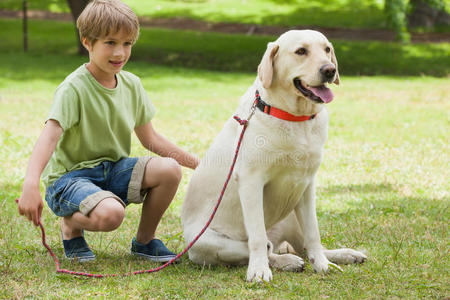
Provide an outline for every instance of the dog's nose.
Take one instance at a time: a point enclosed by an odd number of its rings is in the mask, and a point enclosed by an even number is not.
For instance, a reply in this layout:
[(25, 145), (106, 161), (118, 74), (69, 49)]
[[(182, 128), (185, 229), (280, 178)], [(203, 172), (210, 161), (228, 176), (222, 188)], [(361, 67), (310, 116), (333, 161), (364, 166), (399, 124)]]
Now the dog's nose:
[(320, 68), (320, 72), (326, 81), (328, 81), (332, 79), (335, 76), (336, 70), (335, 66), (331, 64), (325, 64)]

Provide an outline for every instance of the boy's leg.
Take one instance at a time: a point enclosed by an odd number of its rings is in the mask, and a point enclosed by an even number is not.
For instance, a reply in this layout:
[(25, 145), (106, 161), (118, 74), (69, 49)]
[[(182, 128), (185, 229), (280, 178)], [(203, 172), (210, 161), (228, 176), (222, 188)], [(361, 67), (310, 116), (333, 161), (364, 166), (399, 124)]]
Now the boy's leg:
[(70, 259), (76, 259), (82, 262), (95, 259), (95, 256), (87, 244), (82, 234), (83, 229), (95, 231), (111, 231), (118, 227), (121, 223), (124, 217), (124, 202), (116, 195), (109, 191), (102, 190), (94, 181), (98, 183), (98, 179), (103, 179), (105, 174), (110, 169), (109, 163), (105, 162), (98, 166), (91, 169), (84, 169), (70, 172), (64, 175), (47, 188), (46, 195), (46, 199), (49, 206), (56, 214), (63, 217), (61, 224), (61, 228), (64, 250), (66, 257)]
[(120, 226), (125, 216), (125, 210), (122, 204), (117, 201), (117, 199), (111, 198), (105, 198), (96, 205), (88, 215), (85, 215), (80, 212), (76, 212), (69, 216), (64, 217), (61, 223), (61, 228), (63, 239), (68, 240), (73, 238), (82, 236), (82, 230), (95, 231), (101, 231), (106, 232), (114, 230)]
[(182, 176), (181, 168), (175, 160), (170, 158), (154, 157), (147, 163), (142, 183), (142, 189), (150, 189), (143, 203), (141, 217), (136, 237), (136, 241), (142, 244), (147, 244), (154, 238), (156, 229), (164, 213), (169, 206), (175, 195)]

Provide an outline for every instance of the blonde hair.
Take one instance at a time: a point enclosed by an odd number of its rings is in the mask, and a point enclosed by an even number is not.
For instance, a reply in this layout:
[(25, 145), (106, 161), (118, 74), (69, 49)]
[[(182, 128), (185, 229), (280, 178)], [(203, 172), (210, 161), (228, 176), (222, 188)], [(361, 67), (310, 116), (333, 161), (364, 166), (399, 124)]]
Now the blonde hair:
[(81, 39), (85, 38), (93, 44), (99, 39), (105, 38), (111, 34), (114, 34), (124, 29), (126, 33), (130, 35), (130, 38), (134, 44), (138, 38), (139, 32), (139, 23), (136, 15), (131, 8), (119, 0), (92, 0), (86, 7), (77, 19), (77, 26)]

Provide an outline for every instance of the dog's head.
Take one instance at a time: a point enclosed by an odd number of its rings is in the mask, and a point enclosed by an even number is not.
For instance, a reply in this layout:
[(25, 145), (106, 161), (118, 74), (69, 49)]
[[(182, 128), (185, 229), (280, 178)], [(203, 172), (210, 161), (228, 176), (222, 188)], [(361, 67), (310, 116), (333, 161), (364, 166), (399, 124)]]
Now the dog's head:
[(258, 76), (262, 84), (265, 89), (278, 88), (282, 88), (285, 92), (292, 93), (298, 98), (306, 99), (315, 103), (327, 103), (332, 101), (333, 95), (331, 91), (326, 85), (329, 83), (339, 84), (339, 77), (337, 61), (334, 52), (333, 46), (322, 33), (311, 30), (292, 30), (283, 34), (274, 42), (270, 42), (258, 68)]

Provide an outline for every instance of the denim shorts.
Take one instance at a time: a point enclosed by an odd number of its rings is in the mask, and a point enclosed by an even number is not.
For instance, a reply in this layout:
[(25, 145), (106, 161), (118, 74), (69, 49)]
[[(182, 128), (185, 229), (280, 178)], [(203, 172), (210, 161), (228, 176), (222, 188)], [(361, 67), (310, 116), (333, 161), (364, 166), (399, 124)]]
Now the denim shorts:
[(113, 198), (120, 202), (124, 207), (131, 203), (142, 203), (147, 192), (141, 188), (146, 165), (151, 157), (143, 157), (139, 158), (124, 158), (116, 162), (108, 161), (104, 161), (95, 167), (75, 170), (65, 174), (59, 178), (47, 188), (45, 198), (51, 210), (58, 216), (62, 217), (71, 215), (78, 211), (86, 215), (101, 201), (106, 198)]

